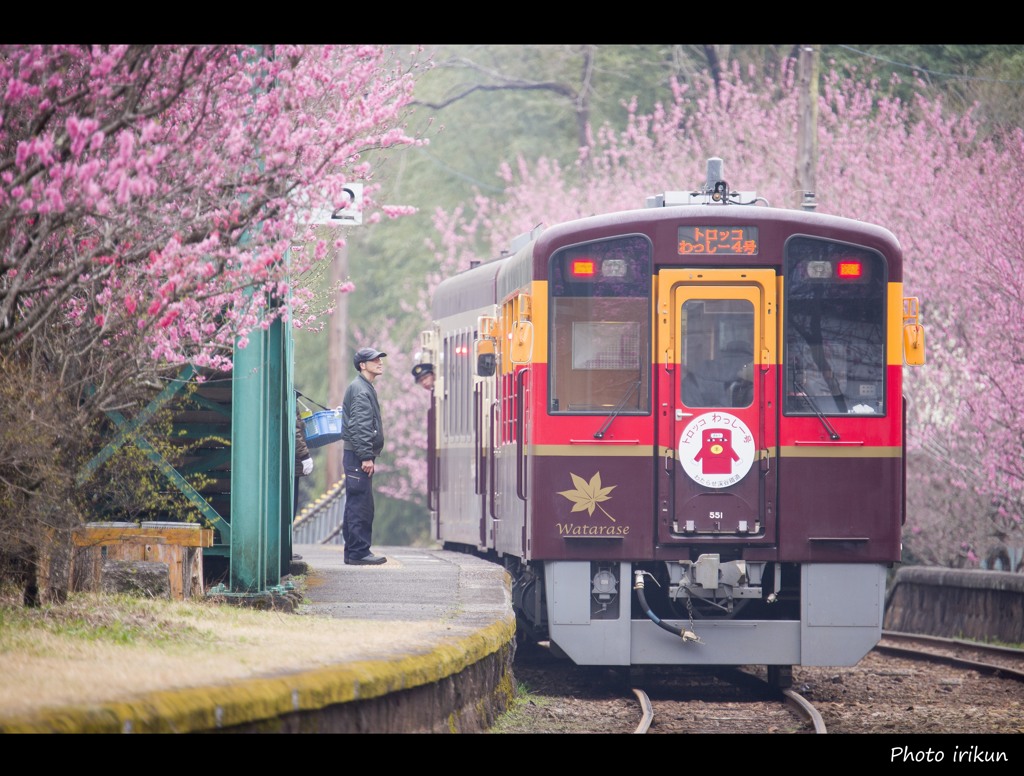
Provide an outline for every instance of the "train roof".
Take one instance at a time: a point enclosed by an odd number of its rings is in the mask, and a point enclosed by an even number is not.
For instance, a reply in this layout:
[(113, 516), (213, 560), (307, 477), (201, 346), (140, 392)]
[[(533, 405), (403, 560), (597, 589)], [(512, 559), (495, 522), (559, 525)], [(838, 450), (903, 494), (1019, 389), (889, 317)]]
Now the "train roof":
[(650, 233), (663, 224), (673, 225), (681, 221), (698, 222), (712, 226), (744, 224), (756, 220), (762, 228), (769, 228), (774, 224), (788, 232), (801, 231), (814, 235), (827, 235), (856, 242), (892, 254), (901, 255), (900, 243), (889, 230), (879, 225), (851, 218), (812, 211), (754, 205), (708, 205), (697, 204), (640, 208), (590, 216), (560, 223), (547, 228), (536, 237), (536, 244), (543, 254), (580, 240), (581, 235), (586, 234), (588, 239), (597, 239), (630, 231)]
[[(902, 279), (902, 248), (893, 233), (879, 225), (851, 218), (799, 209), (777, 208), (759, 204), (690, 204), (646, 207), (594, 215), (563, 222), (524, 235), (513, 242), (512, 249), (500, 257), (473, 267), (445, 280), (436, 290), (433, 302), (434, 316), (443, 316), (453, 311), (468, 309), (483, 299), (499, 300), (508, 290), (521, 287), (529, 278), (546, 276), (548, 260), (552, 253), (564, 247), (627, 234), (645, 234), (657, 244), (673, 244), (676, 239), (676, 228), (681, 223), (700, 224), (709, 227), (755, 225), (760, 229), (762, 245), (780, 245), (794, 233), (848, 242), (880, 251), (887, 257), (890, 280)], [(778, 255), (759, 258), (767, 266), (778, 264)]]
[(500, 259), (474, 266), (441, 282), (433, 293), (432, 306), (434, 317), (443, 317), (453, 312), (472, 308), (479, 304), (480, 300), (496, 298), (496, 280), (504, 262)]

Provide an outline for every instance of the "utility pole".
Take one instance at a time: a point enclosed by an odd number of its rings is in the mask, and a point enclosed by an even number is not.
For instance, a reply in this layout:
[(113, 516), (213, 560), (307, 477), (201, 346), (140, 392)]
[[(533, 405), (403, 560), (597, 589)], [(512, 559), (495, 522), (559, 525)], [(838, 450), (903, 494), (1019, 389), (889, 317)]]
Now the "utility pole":
[(817, 130), (818, 116), (819, 69), (817, 46), (807, 46), (800, 47), (799, 58), (799, 124), (798, 153), (796, 167), (796, 185), (800, 195), (800, 200), (797, 204), (805, 210), (814, 210), (816, 206), (816, 172), (818, 152)]
[[(331, 318), (328, 341), (328, 406), (336, 407), (341, 405), (348, 382), (353, 373), (345, 367), (349, 364), (346, 342), (347, 336), (347, 294), (335, 291), (334, 313)], [(334, 444), (326, 446), (325, 485), (328, 489), (343, 478), (343, 444)], [(331, 265), (330, 280), (332, 289), (336, 289), (348, 278), (348, 253), (347, 242), (337, 250)]]
[[(337, 291), (348, 278), (348, 254), (347, 240), (335, 251), (330, 268), (330, 286), (335, 296), (328, 332), (328, 387), (327, 406), (337, 407), (342, 404), (346, 387), (352, 375), (347, 348), (347, 294)], [(349, 183), (344, 187), (345, 201), (338, 207), (317, 207), (304, 214), (306, 223), (334, 228), (362, 224), (363, 183)], [(325, 484), (328, 489), (343, 478), (343, 444), (326, 445)]]

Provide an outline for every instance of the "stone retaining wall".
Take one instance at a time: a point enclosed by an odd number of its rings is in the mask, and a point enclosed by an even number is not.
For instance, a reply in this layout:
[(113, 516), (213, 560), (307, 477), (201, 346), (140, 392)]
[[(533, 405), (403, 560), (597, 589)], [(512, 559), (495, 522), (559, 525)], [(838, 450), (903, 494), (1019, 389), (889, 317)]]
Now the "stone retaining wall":
[(995, 571), (954, 569), (938, 567), (906, 566), (899, 568), (887, 598), (884, 628), (892, 631), (930, 635), (947, 638), (959, 638), (1011, 645), (1024, 644), (1024, 574)]

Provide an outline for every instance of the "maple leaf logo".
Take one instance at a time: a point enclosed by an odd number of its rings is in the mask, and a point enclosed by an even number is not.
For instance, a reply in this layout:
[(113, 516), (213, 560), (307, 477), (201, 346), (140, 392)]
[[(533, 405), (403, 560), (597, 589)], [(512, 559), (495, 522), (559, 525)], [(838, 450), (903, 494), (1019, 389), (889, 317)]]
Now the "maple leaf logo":
[(613, 522), (617, 522), (599, 503), (610, 499), (609, 492), (618, 486), (602, 487), (600, 474), (598, 471), (591, 479), (589, 483), (576, 474), (570, 473), (576, 488), (575, 490), (566, 490), (558, 493), (574, 503), (571, 512), (587, 510), (589, 515), (593, 515), (595, 509), (599, 509), (604, 514)]

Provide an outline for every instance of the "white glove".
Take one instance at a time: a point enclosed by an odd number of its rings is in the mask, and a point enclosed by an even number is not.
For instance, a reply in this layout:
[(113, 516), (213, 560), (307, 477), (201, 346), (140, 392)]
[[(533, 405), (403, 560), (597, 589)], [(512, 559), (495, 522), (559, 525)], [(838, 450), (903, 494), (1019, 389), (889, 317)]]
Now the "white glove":
[(307, 476), (311, 474), (314, 467), (314, 463), (312, 458), (307, 458), (302, 460), (302, 475)]

